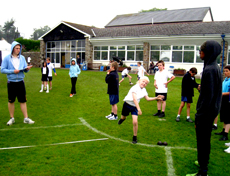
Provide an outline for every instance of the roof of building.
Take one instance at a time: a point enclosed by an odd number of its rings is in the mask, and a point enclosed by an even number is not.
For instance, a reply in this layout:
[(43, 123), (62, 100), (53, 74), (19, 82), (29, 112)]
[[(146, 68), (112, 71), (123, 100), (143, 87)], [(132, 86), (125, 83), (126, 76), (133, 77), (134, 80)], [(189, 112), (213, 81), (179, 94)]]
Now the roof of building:
[(207, 13), (210, 12), (211, 18), (210, 22), (214, 20), (213, 19), (210, 7), (204, 7), (200, 8), (193, 8), (172, 10), (154, 11), (138, 13), (130, 14), (118, 15), (108, 23), (105, 27), (121, 26), (134, 25), (142, 24), (163, 23), (184, 22), (202, 22)]
[(226, 34), (230, 34), (230, 21), (220, 21), (216, 22), (192, 22), (186, 23), (188, 22), (180, 23), (172, 23), (160, 24), (146, 25), (126, 26), (122, 27), (98, 28), (94, 28), (95, 38), (99, 38), (104, 37), (104, 38), (115, 37), (130, 37), (151, 36), (161, 36), (182, 35), (201, 35), (216, 34), (220, 34), (224, 33)]

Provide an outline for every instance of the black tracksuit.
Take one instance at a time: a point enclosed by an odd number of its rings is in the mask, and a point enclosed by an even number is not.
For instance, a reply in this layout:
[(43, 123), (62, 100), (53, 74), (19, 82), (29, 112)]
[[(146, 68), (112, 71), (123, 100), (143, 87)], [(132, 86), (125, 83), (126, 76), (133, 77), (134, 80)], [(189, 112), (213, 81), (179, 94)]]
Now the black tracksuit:
[(204, 65), (201, 82), (201, 88), (199, 97), (196, 108), (197, 112), (195, 116), (196, 133), (197, 143), (197, 148), (198, 160), (200, 167), (200, 172), (207, 171), (208, 169), (209, 157), (211, 146), (210, 142), (211, 138), (211, 134), (213, 122), (220, 110), (222, 93), (222, 77), (220, 69), (216, 61), (217, 56), (221, 53), (221, 47), (219, 43), (215, 41), (207, 41), (206, 46), (204, 52), (205, 55), (203, 59), (204, 61)]
[(107, 74), (105, 80), (108, 85), (108, 87), (107, 94), (114, 95), (119, 95), (119, 76), (116, 70), (112, 71), (111, 70), (110, 74)]

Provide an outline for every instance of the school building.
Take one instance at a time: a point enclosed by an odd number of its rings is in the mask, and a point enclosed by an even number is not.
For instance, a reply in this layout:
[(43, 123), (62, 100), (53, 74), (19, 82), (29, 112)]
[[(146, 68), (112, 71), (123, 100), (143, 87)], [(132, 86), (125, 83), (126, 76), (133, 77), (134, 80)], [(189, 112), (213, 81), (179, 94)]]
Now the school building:
[[(178, 68), (189, 70), (192, 66), (198, 68), (198, 74), (203, 70), (203, 63), (199, 56), (200, 45), (209, 40), (214, 40), (220, 43), (222, 47), (222, 52), (218, 58), (218, 62), (220, 66), (230, 64), (230, 48), (228, 44), (230, 41), (230, 21), (215, 21), (210, 7), (202, 7), (200, 8), (194, 8), (173, 10), (146, 12), (132, 14), (118, 15), (113, 19), (103, 28), (92, 27), (64, 21), (61, 22), (47, 33), (40, 37), (41, 43), (41, 54), (42, 58), (50, 57), (55, 66), (59, 68), (62, 67), (69, 68), (71, 58), (76, 58), (78, 54), (83, 61), (87, 61), (88, 67), (93, 68), (99, 65), (107, 65), (114, 56), (120, 57), (127, 66), (136, 64), (137, 62), (141, 61), (146, 70), (152, 60), (155, 64), (159, 60), (164, 60), (166, 65), (165, 69)], [(224, 58), (222, 62), (222, 57)]]

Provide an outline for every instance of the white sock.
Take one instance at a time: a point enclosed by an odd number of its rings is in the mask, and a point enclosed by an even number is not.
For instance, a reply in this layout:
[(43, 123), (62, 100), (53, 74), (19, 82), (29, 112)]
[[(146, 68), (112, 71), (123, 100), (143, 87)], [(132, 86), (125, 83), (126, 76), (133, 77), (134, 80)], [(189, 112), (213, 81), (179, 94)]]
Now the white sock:
[(191, 118), (189, 117), (191, 116), (187, 116), (187, 119)]
[(178, 117), (180, 117), (179, 113), (177, 116)]
[(41, 86), (41, 90), (43, 90), (44, 85), (42, 83)]
[(217, 127), (217, 124), (215, 124), (213, 125)]
[(49, 85), (47, 83), (47, 91), (49, 91)]

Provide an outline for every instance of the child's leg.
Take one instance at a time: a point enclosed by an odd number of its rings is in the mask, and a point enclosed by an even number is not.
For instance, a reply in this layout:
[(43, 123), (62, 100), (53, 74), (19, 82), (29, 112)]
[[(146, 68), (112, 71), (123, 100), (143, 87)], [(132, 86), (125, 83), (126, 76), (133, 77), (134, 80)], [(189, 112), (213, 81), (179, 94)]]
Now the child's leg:
[(113, 104), (115, 105), (112, 105), (112, 111), (116, 116), (117, 114), (117, 104)]
[(161, 110), (161, 106), (162, 102), (163, 101), (159, 100), (157, 102), (157, 109), (160, 110)]
[(137, 136), (138, 126), (138, 116), (136, 115), (132, 115), (133, 123), (133, 135), (136, 136)]
[(190, 109), (191, 103), (187, 103), (187, 117), (190, 117)]
[(162, 101), (162, 112), (165, 112), (166, 105), (166, 101)]
[(178, 111), (178, 115), (180, 115), (185, 104), (185, 102), (181, 101), (181, 103)]
[(124, 78), (122, 78), (119, 83), (119, 84), (124, 81)]
[(40, 92), (42, 92), (44, 87), (44, 82), (42, 80), (41, 88)]

